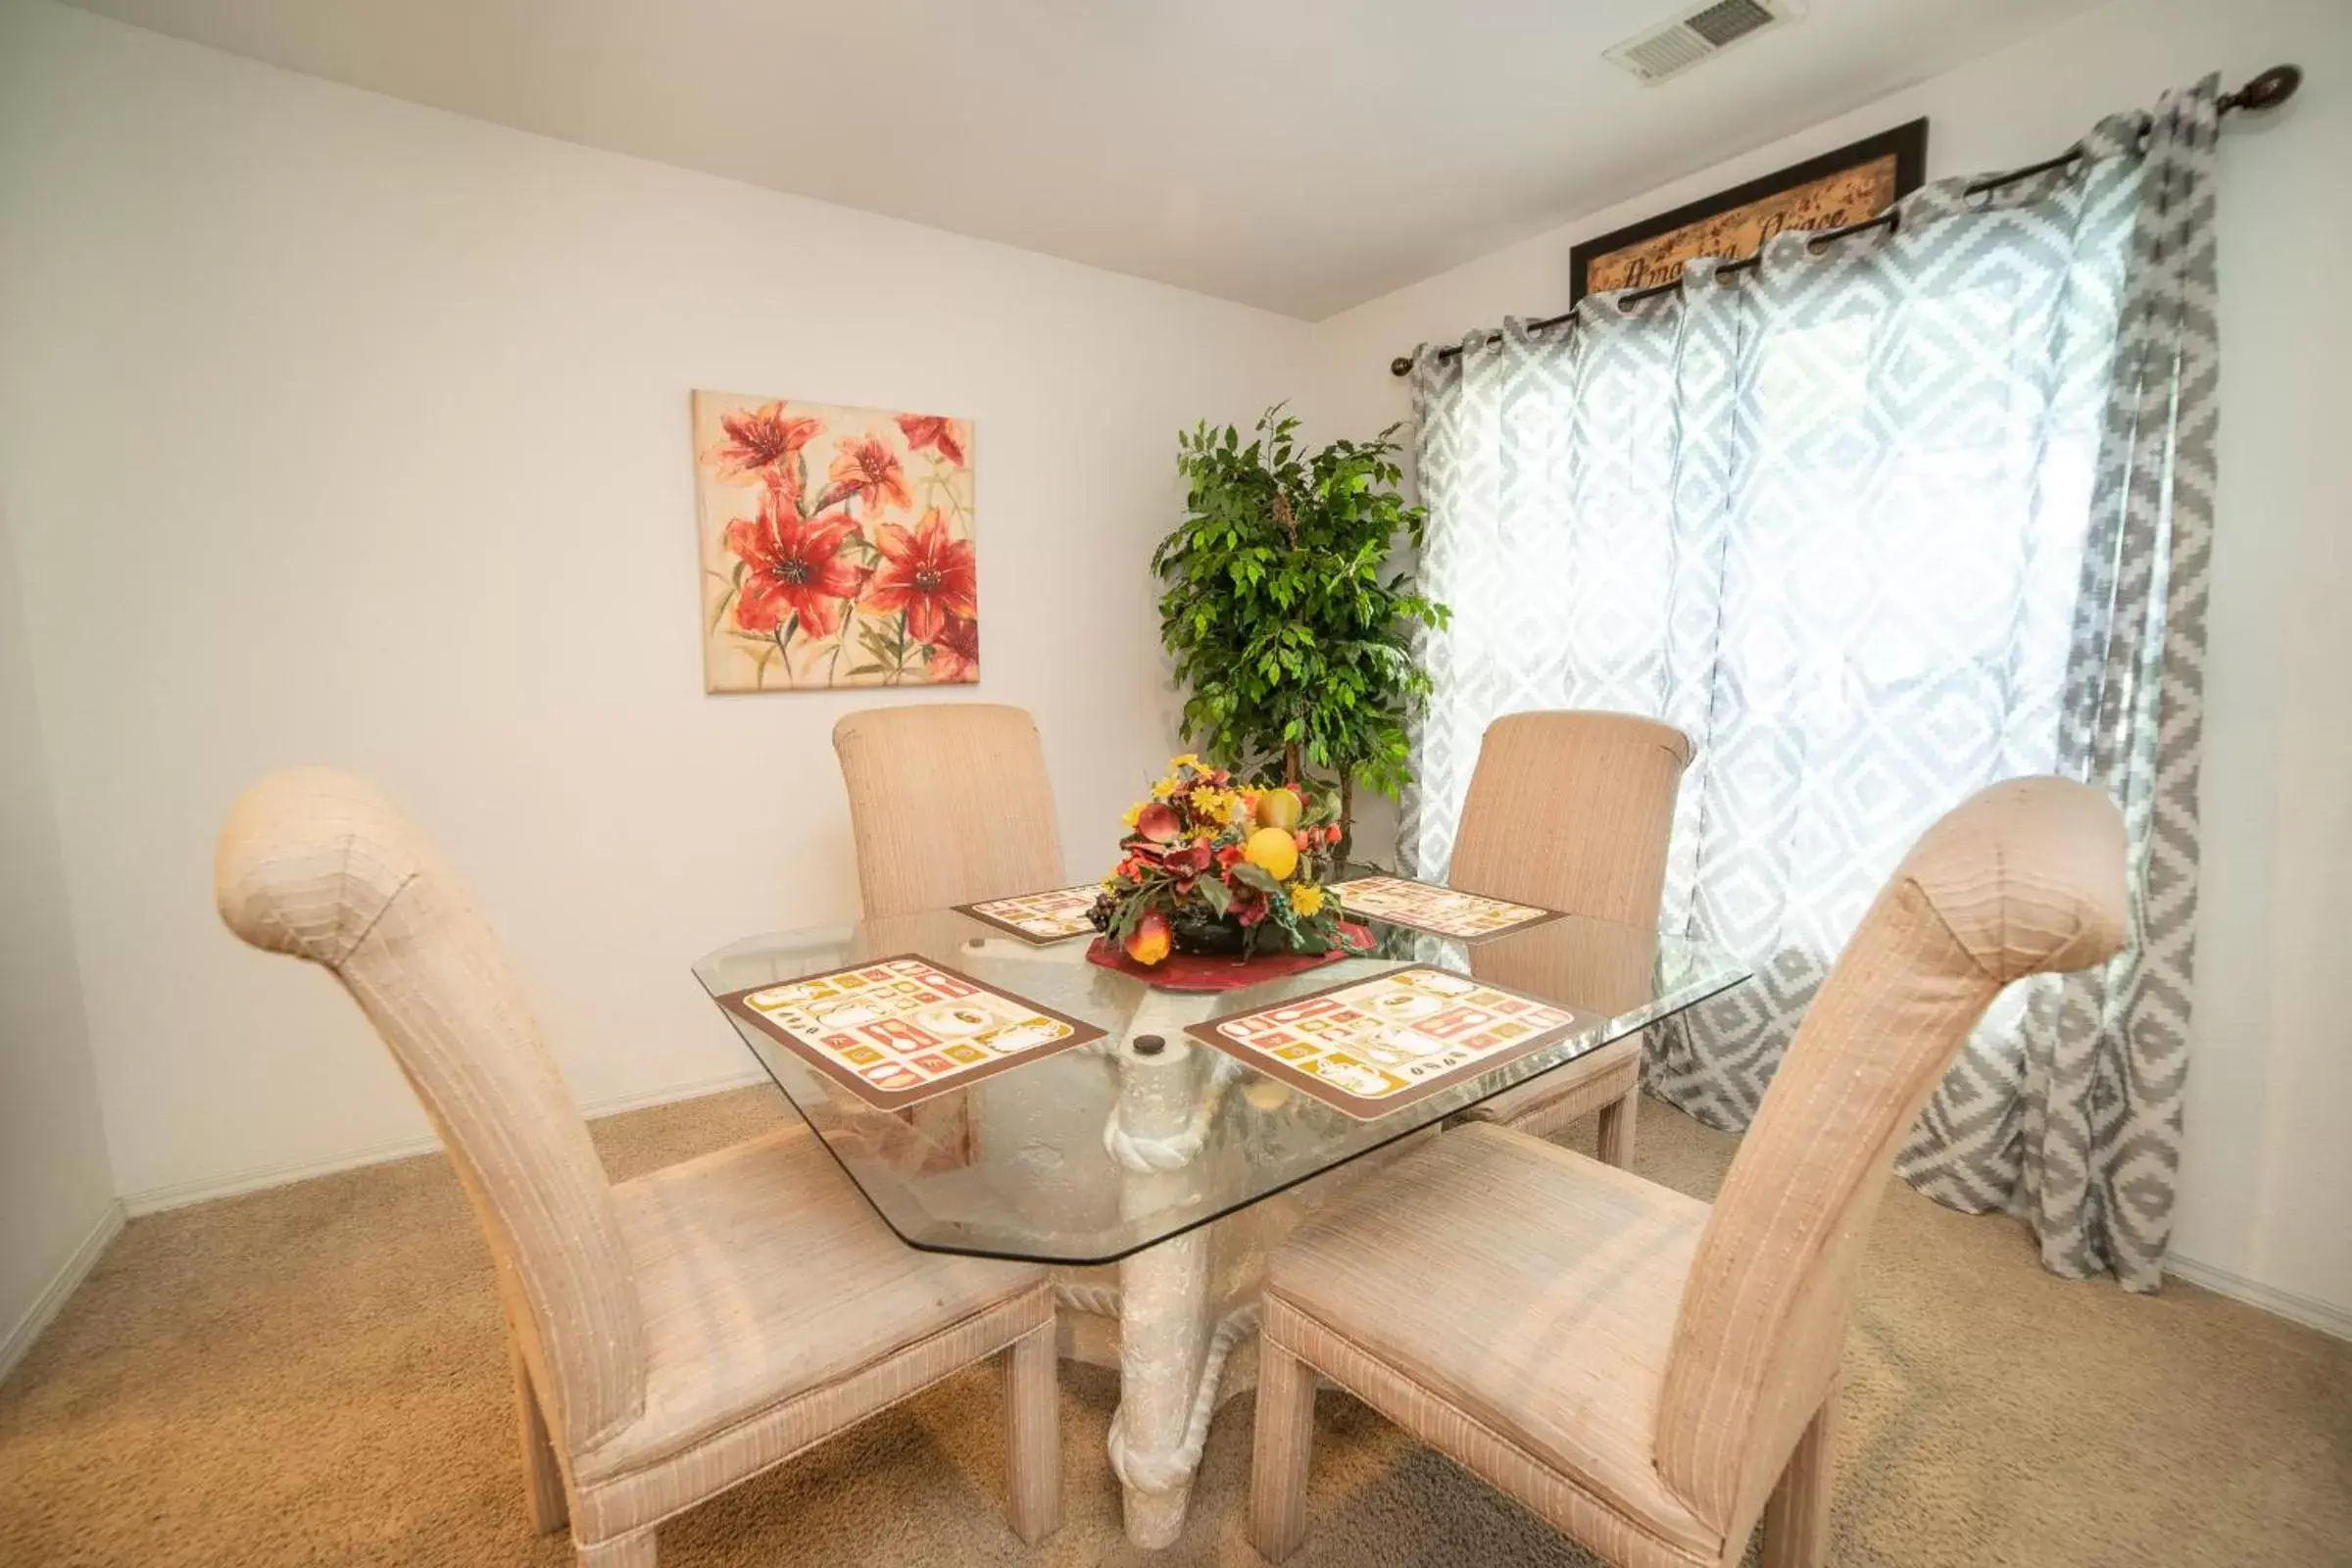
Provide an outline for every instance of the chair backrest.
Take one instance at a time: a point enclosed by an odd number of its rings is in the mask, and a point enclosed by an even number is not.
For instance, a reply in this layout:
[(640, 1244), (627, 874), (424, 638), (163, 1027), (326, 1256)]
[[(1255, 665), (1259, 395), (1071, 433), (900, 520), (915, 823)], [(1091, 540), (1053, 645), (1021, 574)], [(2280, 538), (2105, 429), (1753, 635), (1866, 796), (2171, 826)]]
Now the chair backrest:
[(1869, 1228), (1888, 1181), (1894, 1152), (1970, 1031), (2001, 988), (2026, 975), (2094, 966), (2119, 951), (2126, 928), (2124, 827), (2113, 802), (2090, 787), (2054, 778), (2025, 778), (1994, 786), (1964, 802), (1926, 832), (1881, 893), (1815, 999), (1738, 1152), (1702, 1235), (1679, 1309), (1662, 1391), (1654, 1455), (1661, 1478), (1703, 1518), (1744, 1540), (1796, 1442), (1835, 1381)]
[(1683, 732), (1652, 719), (1617, 712), (1559, 710), (1511, 713), (1488, 727), (1463, 807), (1447, 880), (1456, 889), (1650, 929), (1657, 925), (1679, 780), (1691, 753)]
[(1053, 795), (1037, 727), (1027, 711), (1008, 706), (957, 703), (903, 706), (849, 713), (834, 726), (834, 742), (849, 796), (863, 909), (867, 918), (882, 918), (1060, 886), (1065, 879)]
[(294, 955), (331, 970), (368, 1015), (435, 1124), (491, 1248), (501, 1294), (554, 1436), (567, 1454), (589, 1447), (642, 1412), (646, 1362), (640, 1305), (605, 1170), (497, 942), (419, 831), (370, 785), (327, 769), (301, 769), (270, 776), (246, 790), (232, 808), (216, 853), (216, 899), (228, 928), (253, 947)]

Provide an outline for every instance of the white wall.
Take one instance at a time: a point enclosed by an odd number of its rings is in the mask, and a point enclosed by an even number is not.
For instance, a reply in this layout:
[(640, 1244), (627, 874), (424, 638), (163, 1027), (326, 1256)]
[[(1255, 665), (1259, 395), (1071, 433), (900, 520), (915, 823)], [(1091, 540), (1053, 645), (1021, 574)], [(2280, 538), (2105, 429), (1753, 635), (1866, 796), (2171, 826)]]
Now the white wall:
[(134, 1202), (421, 1139), (427, 1129), (382, 1050), (324, 975), (237, 948), (211, 909), (213, 837), (236, 790), (271, 767), (324, 760), (376, 776), (438, 839), (516, 956), (576, 1096), (598, 1106), (746, 1073), (752, 1063), (688, 974), (695, 956), (749, 932), (847, 916), (856, 885), (829, 726), (873, 694), (702, 695), (687, 396), (697, 386), (948, 413), (976, 420), (984, 681), (955, 694), (1031, 707), (1044, 731), (1073, 870), (1092, 874), (1123, 806), (1167, 757), (1172, 727), (1144, 559), (1177, 514), (1174, 433), (1197, 418), (1241, 418), (1297, 390), (1309, 362), (1303, 323), (1029, 254), (535, 137), (282, 73), (35, 2), (0, 21), (0, 475), (20, 564), (115, 1178)]
[(82, 1010), (81, 977), (71, 934), (63, 869), (26, 648), (16, 568), (5, 529), (0, 529), (0, 1377), (5, 1374), (94, 1252), (116, 1215), (113, 1185)]
[[(2343, 168), (2352, 151), (2352, 7), (2335, 0), (2212, 5), (2193, 0), (2119, 0), (2018, 46), (1622, 206), (1589, 216), (1326, 320), (1315, 328), (1317, 427), (1364, 432), (1407, 414), (1406, 394), (1387, 364), (1421, 341), (1446, 342), (1505, 317), (1554, 315), (1568, 304), (1568, 252), (1574, 243), (1921, 114), (1929, 117), (1931, 176), (2014, 167), (2063, 149), (2104, 113), (2152, 104), (2161, 90), (2218, 69), (2230, 86), (2281, 60), (2307, 68), (2301, 96), (2268, 120), (2234, 118), (2224, 135), (2222, 216), (2224, 426), (2207, 692), (2203, 877), (2195, 1029), (2176, 1252), (2210, 1278), (2247, 1280), (2284, 1308), (2352, 1326), (2352, 1017), (2339, 981), (2341, 881), (2352, 869), (2352, 619), (2343, 431), (2352, 424), (2352, 289), (2343, 275), (2352, 248)], [(1704, 72), (1663, 91), (1703, 90)]]

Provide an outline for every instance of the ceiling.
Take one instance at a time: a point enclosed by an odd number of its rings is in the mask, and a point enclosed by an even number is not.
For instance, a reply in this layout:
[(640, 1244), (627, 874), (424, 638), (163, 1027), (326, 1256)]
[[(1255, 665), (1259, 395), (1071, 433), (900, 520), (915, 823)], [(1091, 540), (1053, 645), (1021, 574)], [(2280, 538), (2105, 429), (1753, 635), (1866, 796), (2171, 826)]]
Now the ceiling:
[(1666, 0), (73, 0), (84, 9), (271, 64), (527, 130), (918, 221), (1313, 319), (1789, 133), (2046, 26), (2092, 0), (1811, 0), (1802, 22), (1759, 35), (1661, 85), (1645, 86), (1599, 59), (1605, 47), (1679, 11)]

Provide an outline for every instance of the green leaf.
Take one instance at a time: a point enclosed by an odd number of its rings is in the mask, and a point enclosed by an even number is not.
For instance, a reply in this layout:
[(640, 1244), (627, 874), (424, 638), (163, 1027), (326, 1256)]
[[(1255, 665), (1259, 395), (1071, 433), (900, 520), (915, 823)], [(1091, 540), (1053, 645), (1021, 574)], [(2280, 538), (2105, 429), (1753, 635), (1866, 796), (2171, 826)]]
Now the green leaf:
[(1251, 887), (1267, 893), (1280, 893), (1281, 885), (1268, 873), (1253, 863), (1243, 861), (1233, 866), (1229, 874), (1234, 878)]

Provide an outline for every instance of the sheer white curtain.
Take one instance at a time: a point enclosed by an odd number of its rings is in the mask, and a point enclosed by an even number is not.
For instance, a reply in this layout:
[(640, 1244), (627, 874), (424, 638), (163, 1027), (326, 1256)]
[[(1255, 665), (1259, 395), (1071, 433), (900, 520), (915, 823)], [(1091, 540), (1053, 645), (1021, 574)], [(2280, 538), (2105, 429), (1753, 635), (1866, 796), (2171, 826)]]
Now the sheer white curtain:
[[(2151, 224), (2185, 222), (2159, 194), (2193, 175), (2210, 209), (2211, 84), (2147, 116), (2103, 122), (2071, 167), (1972, 200), (1960, 180), (1907, 198), (1896, 228), (1812, 250), (1802, 235), (1775, 240), (1758, 270), (1718, 284), (1713, 262), (1693, 263), (1682, 291), (1625, 309), (1613, 295), (1584, 301), (1574, 326), (1532, 333), (1515, 321), (1415, 365), (1419, 487), (1433, 514), (1424, 579), (1454, 616), (1425, 647), (1437, 691), (1421, 729), (1399, 854), (1421, 875), (1443, 874), (1481, 733), (1497, 714), (1537, 707), (1616, 708), (1663, 716), (1692, 737), (1668, 887), (1668, 921), (1740, 951), (1759, 976), (1652, 1041), (1648, 1087), (1715, 1126), (1744, 1127), (1827, 966), (1904, 850), (1934, 817), (1985, 782), (2032, 771), (2094, 778), (2132, 804), (2132, 778), (2154, 768), (2156, 720), (2125, 682), (2091, 680), (2130, 649), (2163, 652), (2167, 582), (2131, 578), (2132, 551), (2160, 564), (2179, 546), (2170, 513), (2127, 541), (2115, 473), (2172, 472), (2175, 409), (2147, 420), (2132, 354), (2134, 290), (2179, 263), (2145, 256)], [(1936, 1099), (1902, 1157), (1905, 1174), (1937, 1197), (1964, 1207), (2033, 1206), (2043, 1164), (2028, 1142), (2074, 1116), (2088, 1127), (2133, 1043), (2111, 977), (2063, 1007), (2058, 984), (2006, 997)], [(2102, 1185), (2129, 1154), (2079, 1139), (2083, 1181), (2043, 1223), (2046, 1257), (2067, 1273), (2108, 1266), (2152, 1287), (2166, 1232), (2112, 1242)], [(2026, 1096), (2034, 1029), (2051, 1036), (2071, 1009), (2078, 1060)], [(2153, 1112), (2178, 1133), (2178, 1090)]]

